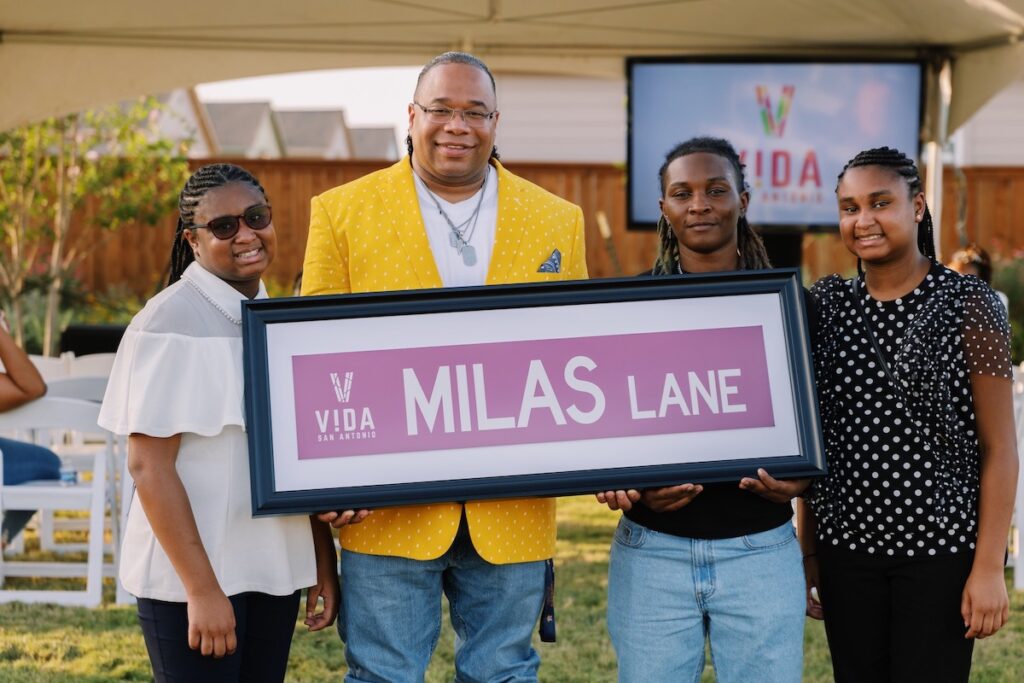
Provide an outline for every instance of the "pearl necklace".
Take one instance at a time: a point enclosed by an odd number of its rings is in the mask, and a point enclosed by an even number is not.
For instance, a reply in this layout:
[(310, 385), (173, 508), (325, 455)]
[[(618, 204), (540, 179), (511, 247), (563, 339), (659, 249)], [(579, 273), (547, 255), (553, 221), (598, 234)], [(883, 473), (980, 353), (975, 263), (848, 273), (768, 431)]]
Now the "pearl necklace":
[(189, 278), (184, 278), (187, 283), (191, 286), (229, 321), (234, 325), (241, 326), (242, 321), (240, 317), (235, 317), (214, 300), (210, 295), (199, 286), (196, 282)]

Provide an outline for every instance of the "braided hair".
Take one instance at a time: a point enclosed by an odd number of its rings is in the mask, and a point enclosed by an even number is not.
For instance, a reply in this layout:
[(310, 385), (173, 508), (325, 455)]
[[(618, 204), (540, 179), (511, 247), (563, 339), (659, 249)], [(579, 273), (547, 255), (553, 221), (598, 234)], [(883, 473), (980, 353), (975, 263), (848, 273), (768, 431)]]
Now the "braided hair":
[[(725, 159), (732, 165), (736, 178), (737, 185), (740, 192), (748, 190), (743, 171), (744, 165), (734, 147), (726, 139), (701, 136), (692, 138), (677, 145), (668, 152), (658, 172), (662, 195), (664, 197), (667, 170), (670, 164), (677, 159), (694, 153), (707, 153), (716, 155)], [(741, 215), (737, 222), (737, 247), (739, 254), (739, 270), (771, 268), (771, 264), (761, 238), (750, 226), (745, 215)], [(681, 269), (681, 264), (678, 242), (666, 217), (662, 214), (659, 218), (657, 229), (659, 240), (658, 250), (653, 270), (653, 274), (668, 274), (676, 272), (677, 264)]]
[(185, 184), (179, 196), (179, 216), (172, 246), (169, 269), (168, 286), (178, 281), (188, 265), (194, 261), (194, 254), (183, 234), (185, 230), (193, 226), (196, 208), (203, 197), (211, 190), (233, 183), (244, 183), (253, 186), (266, 198), (266, 192), (257, 179), (249, 172), (240, 166), (224, 163), (218, 163), (204, 166), (195, 171)]
[[(448, 51), (433, 58), (424, 66), (418, 75), (414, 94), (418, 91), (420, 84), (427, 73), (436, 67), (447, 64), (461, 64), (474, 67), (484, 72), (488, 77), (496, 97), (496, 84), (493, 74), (482, 60), (466, 52), (454, 51)], [(409, 158), (413, 153), (413, 142), (411, 136), (407, 134), (405, 141), (406, 148)], [(496, 145), (491, 149), (490, 158), (496, 160), (501, 160)]]
[[(918, 169), (914, 161), (898, 150), (886, 146), (862, 151), (855, 156), (844, 166), (837, 179), (836, 193), (847, 170), (860, 167), (875, 166), (890, 169), (905, 180), (908, 186), (911, 199), (923, 191), (923, 183)], [(926, 204), (921, 219), (918, 223), (917, 244), (920, 252), (932, 262), (937, 262), (932, 216)], [(857, 263), (859, 273), (863, 274), (863, 266), (859, 257)]]

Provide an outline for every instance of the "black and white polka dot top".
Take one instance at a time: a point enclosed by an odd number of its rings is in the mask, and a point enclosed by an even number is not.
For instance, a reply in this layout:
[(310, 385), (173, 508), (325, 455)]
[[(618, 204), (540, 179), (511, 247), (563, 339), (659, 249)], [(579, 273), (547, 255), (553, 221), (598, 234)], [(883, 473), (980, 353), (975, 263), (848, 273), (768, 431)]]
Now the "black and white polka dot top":
[(892, 301), (877, 301), (868, 294), (862, 278), (858, 281), (860, 296), (876, 338), (898, 386), (885, 373), (865, 331), (863, 319), (854, 303), (852, 282), (833, 275), (818, 281), (810, 291), (819, 310), (814, 338), (814, 355), (828, 470), (806, 498), (817, 516), (819, 542), (850, 550), (886, 556), (925, 556), (969, 551), (976, 545), (980, 458), (970, 380), (971, 373), (1012, 378), (1007, 312), (993, 291), (976, 277), (960, 275), (936, 263), (916, 289)]

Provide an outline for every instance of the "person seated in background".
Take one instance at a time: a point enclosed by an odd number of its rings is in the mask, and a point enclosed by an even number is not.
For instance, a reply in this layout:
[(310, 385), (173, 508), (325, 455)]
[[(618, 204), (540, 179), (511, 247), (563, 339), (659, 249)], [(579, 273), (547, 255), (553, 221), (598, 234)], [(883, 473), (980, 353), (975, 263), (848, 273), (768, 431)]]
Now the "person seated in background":
[[(992, 285), (992, 264), (990, 256), (986, 250), (976, 243), (971, 243), (952, 255), (946, 266), (962, 275), (975, 275), (988, 285)], [(994, 289), (996, 295), (1009, 312), (1009, 302), (1006, 294)]]
[[(5, 315), (0, 310), (0, 357), (4, 370), (0, 372), (0, 412), (11, 410), (40, 397), (46, 393), (46, 384), (26, 353), (19, 347), (11, 336)], [(58, 456), (48, 449), (32, 444), (0, 437), (0, 452), (2, 456), (2, 485), (16, 485), (29, 481), (59, 479), (61, 462)], [(22, 530), (34, 514), (33, 510), (0, 510), (3, 519), (0, 534), (0, 543), (3, 547)]]

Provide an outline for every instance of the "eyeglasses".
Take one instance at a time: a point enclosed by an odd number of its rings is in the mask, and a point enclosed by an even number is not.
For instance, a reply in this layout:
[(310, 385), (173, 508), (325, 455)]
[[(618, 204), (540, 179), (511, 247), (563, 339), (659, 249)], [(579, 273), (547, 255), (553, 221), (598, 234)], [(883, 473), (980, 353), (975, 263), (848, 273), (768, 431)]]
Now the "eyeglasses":
[(242, 215), (218, 217), (203, 225), (191, 225), (190, 229), (206, 228), (211, 230), (214, 237), (221, 240), (227, 240), (233, 238), (238, 232), (240, 228), (240, 220), (245, 222), (252, 230), (261, 230), (267, 228), (272, 220), (271, 206), (264, 204), (260, 204), (247, 207)]
[(497, 110), (489, 112), (474, 110), (456, 109), (444, 107), (426, 107), (416, 102), (412, 103), (424, 112), (428, 121), (435, 124), (446, 124), (453, 120), (456, 113), (460, 114), (466, 125), (476, 128), (482, 128), (486, 126), (488, 122), (494, 118), (497, 113)]

